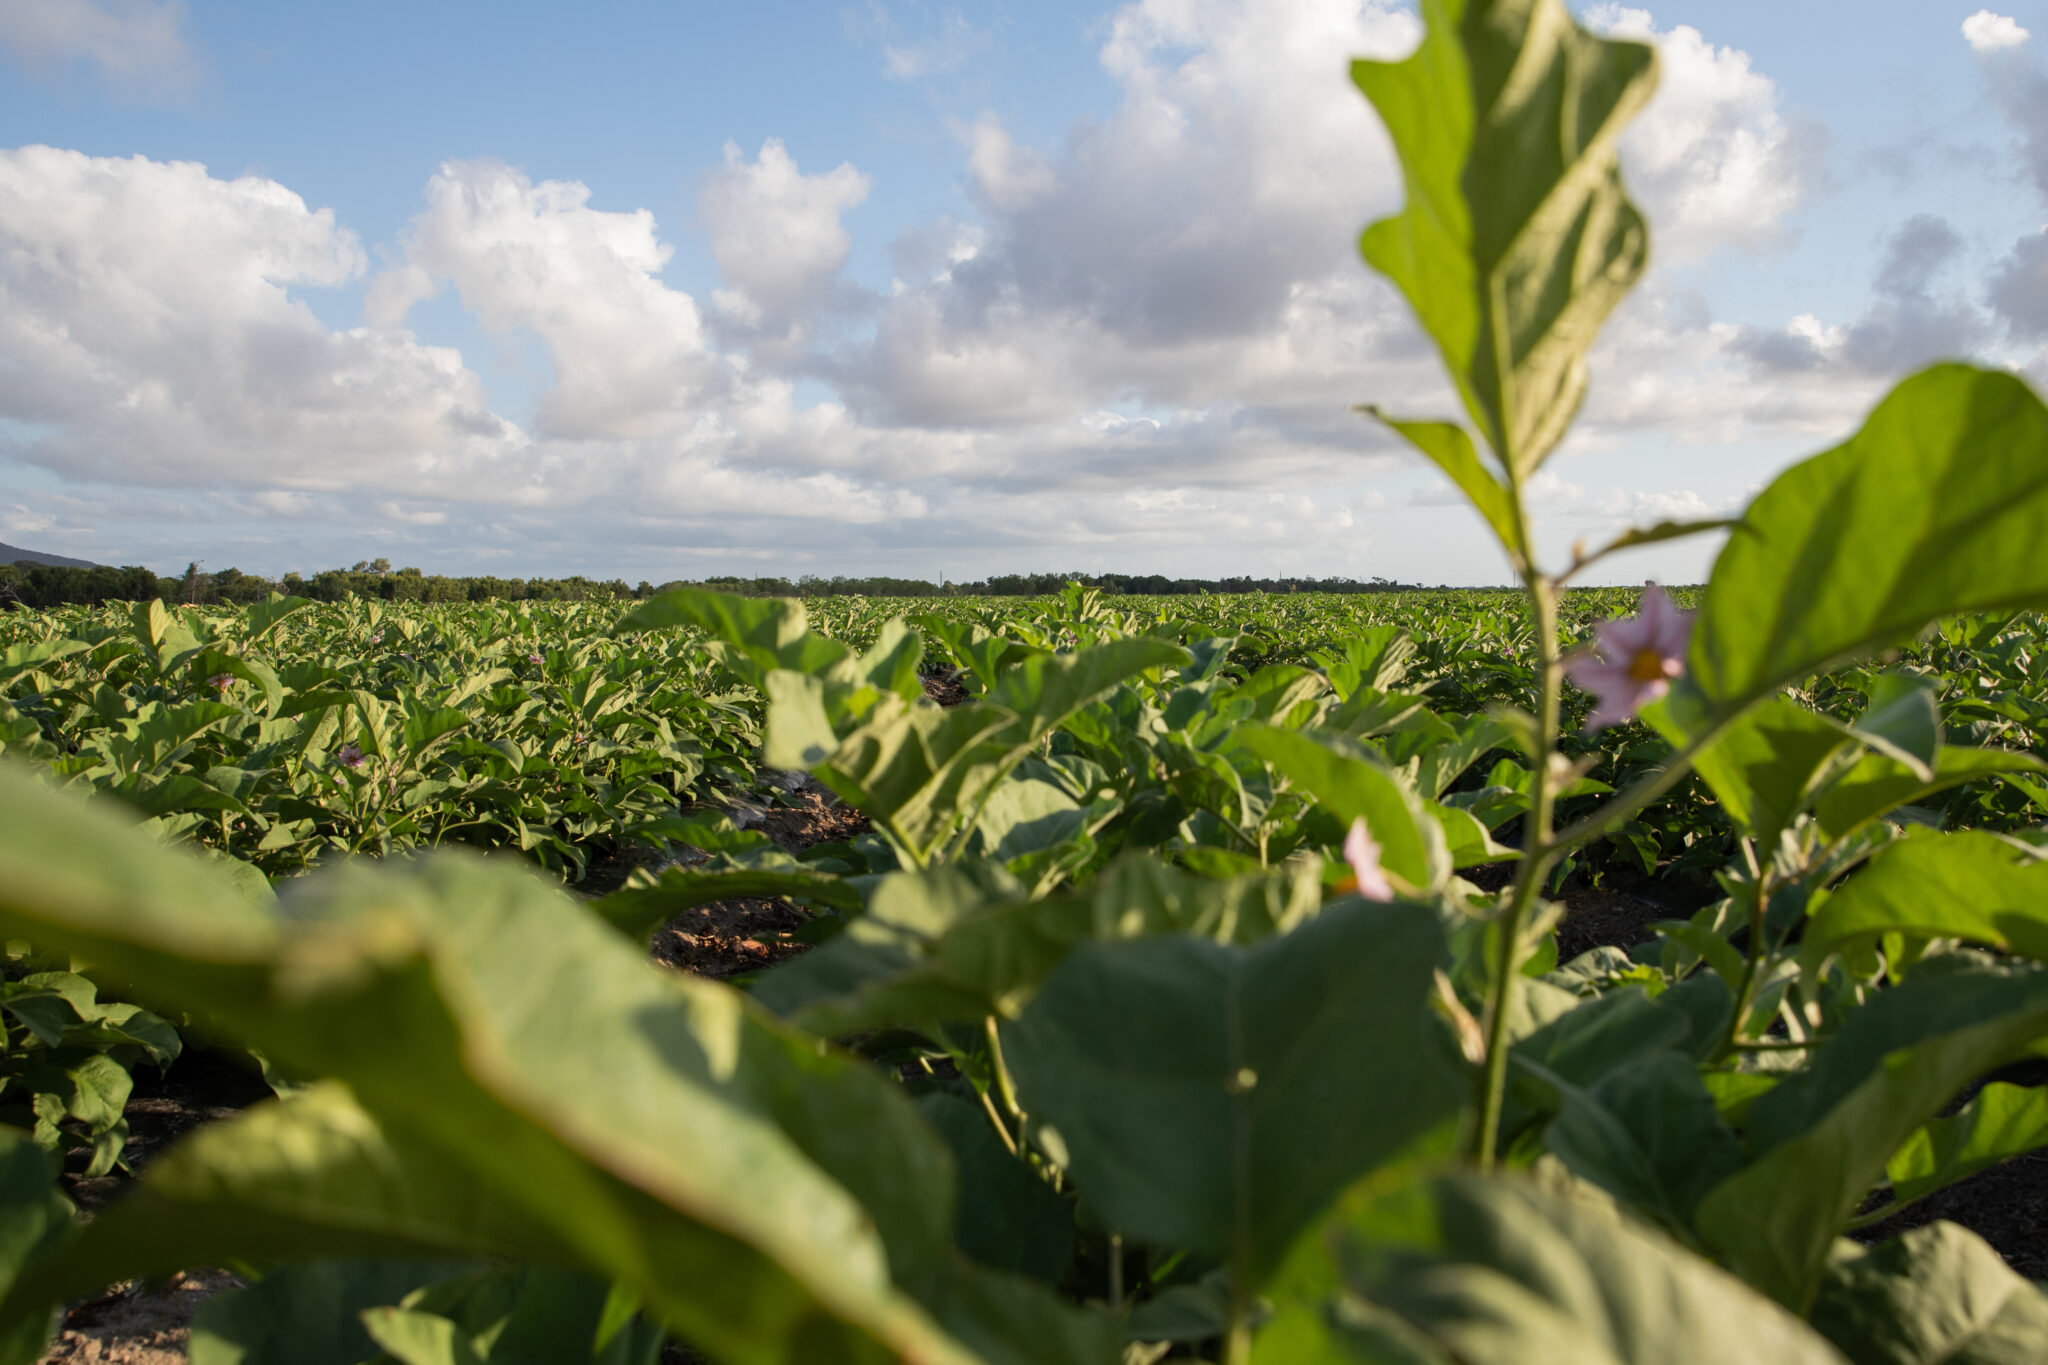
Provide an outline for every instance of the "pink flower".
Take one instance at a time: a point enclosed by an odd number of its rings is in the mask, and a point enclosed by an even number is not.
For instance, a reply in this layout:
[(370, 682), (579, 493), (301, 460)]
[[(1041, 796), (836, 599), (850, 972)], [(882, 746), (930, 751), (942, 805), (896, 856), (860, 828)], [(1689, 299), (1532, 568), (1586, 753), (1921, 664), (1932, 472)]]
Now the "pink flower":
[(536, 664), (540, 664), (544, 663), (544, 658), (542, 654), (538, 652), (529, 653), (529, 662)]
[(223, 694), (227, 691), (233, 680), (232, 676), (227, 673), (218, 673), (207, 678), (208, 684)]
[(335, 753), (336, 759), (344, 766), (351, 769), (359, 768), (365, 759), (359, 746), (352, 741), (341, 746)]
[(1596, 627), (1597, 652), (1575, 651), (1563, 664), (1568, 677), (1578, 686), (1595, 695), (1597, 704), (1585, 722), (1588, 733), (1632, 719), (1641, 707), (1667, 694), (1670, 679), (1684, 674), (1692, 613), (1677, 610), (1663, 590), (1653, 583), (1646, 583), (1639, 616), (1608, 621)]
[(1343, 845), (1343, 854), (1353, 871), (1353, 887), (1359, 895), (1368, 900), (1387, 902), (1395, 899), (1395, 893), (1380, 865), (1380, 847), (1370, 836), (1365, 818), (1359, 817), (1353, 823)]

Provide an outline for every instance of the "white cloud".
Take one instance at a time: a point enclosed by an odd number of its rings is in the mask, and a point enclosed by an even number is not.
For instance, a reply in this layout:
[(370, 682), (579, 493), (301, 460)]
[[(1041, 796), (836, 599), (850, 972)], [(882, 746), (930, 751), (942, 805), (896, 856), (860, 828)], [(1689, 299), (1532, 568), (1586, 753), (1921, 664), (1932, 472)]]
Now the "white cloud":
[[(573, 562), (605, 568), (753, 556), (789, 572), (903, 562), (908, 539), (958, 574), (1105, 557), (1096, 567), (1381, 573), (1397, 567), (1369, 549), (1386, 495), (1363, 485), (1394, 466), (1393, 439), (1350, 409), (1374, 399), (1421, 417), (1458, 410), (1404, 303), (1357, 260), (1358, 228), (1398, 206), (1401, 183), (1376, 117), (1346, 77), (1351, 56), (1399, 57), (1419, 31), (1401, 0), (1136, 0), (1105, 21), (1099, 56), (1121, 99), (1055, 142), (1025, 147), (993, 116), (956, 125), (972, 210), (904, 227), (889, 249), (895, 281), (877, 297), (844, 278), (869, 180), (851, 163), (807, 174), (779, 139), (728, 155), (703, 181), (698, 214), (723, 280), (702, 300), (664, 281), (673, 250), (647, 208), (596, 208), (605, 190), (478, 160), (442, 165), (388, 263), (369, 280), (362, 329), (324, 329), (299, 294), (363, 283), (366, 253), (345, 228), (272, 181), (36, 149), (12, 190), (0, 169), (0, 418), (41, 426), (32, 457), (75, 478), (100, 474), (169, 488), (144, 498), (94, 489), (109, 518), (219, 545), (214, 558), (301, 555), (347, 530), (410, 562)], [(1635, 169), (1667, 252), (1767, 245), (1793, 140), (1777, 121), (1775, 89), (1738, 54), (1677, 28), (1663, 35), (1671, 99)], [(1797, 404), (1773, 408), (1756, 383), (1750, 335), (1652, 293), (1619, 317), (1599, 359), (1587, 427), (1594, 441), (1626, 429), (1783, 429), (1816, 419), (1827, 385), (1796, 376)], [(451, 286), (488, 333), (537, 338), (553, 370), (528, 431), (490, 412), (479, 380), (453, 351), (422, 346), (405, 326), (413, 305)], [(1587, 517), (1586, 489), (1549, 471), (1530, 490), (1549, 515)], [(1856, 326), (1814, 324), (1807, 338), (1840, 389)], [(1895, 295), (1940, 301), (1937, 242), (1920, 277), (1903, 264)], [(839, 401), (808, 401), (821, 381)]]
[(545, 342), (554, 366), (554, 383), (541, 400), (536, 420), (543, 434), (566, 438), (643, 437), (672, 432), (696, 419), (730, 382), (729, 367), (709, 350), (701, 313), (690, 294), (669, 288), (659, 277), (673, 249), (659, 240), (651, 211), (613, 212), (591, 208), (589, 187), (574, 181), (533, 181), (519, 169), (489, 161), (445, 162), (426, 187), (427, 208), (407, 227), (404, 264), (387, 273), (372, 292), (373, 320), (386, 327), (395, 326), (411, 303), (442, 281), (451, 282), (484, 327), (499, 334), (530, 332)]
[(0, 0), (0, 44), (31, 69), (59, 68), (82, 62), (97, 67), (102, 78), (121, 93), (148, 98), (175, 98), (189, 93), (196, 78), (196, 63), (183, 31), (187, 13), (182, 0), (7, 0)]
[(948, 8), (940, 15), (938, 31), (920, 40), (884, 44), (884, 73), (892, 79), (914, 80), (957, 71), (973, 56), (989, 46), (992, 35), (969, 24), (957, 9)]
[(35, 146), (0, 153), (0, 416), (41, 431), (19, 446), (29, 459), (71, 475), (156, 483), (223, 478), (337, 487), (405, 468), (430, 481), (506, 449), (518, 436), (486, 411), (480, 383), (451, 350), (419, 346), (408, 334), (326, 330), (291, 290), (342, 286), (361, 275), (365, 256), (355, 236), (283, 186), (256, 176), (221, 181), (195, 163), (88, 157), (78, 152)]
[(769, 138), (753, 161), (745, 161), (735, 143), (726, 143), (723, 166), (708, 180), (698, 203), (714, 255), (731, 289), (716, 296), (721, 311), (748, 328), (784, 334), (796, 329), (825, 302), (852, 249), (852, 239), (841, 222), (841, 215), (865, 201), (872, 182), (848, 162), (822, 174), (804, 175), (779, 139)]
[(1663, 521), (1686, 521), (1712, 519), (1720, 511), (1694, 490), (1649, 491), (1614, 489), (1600, 501), (1596, 509), (1600, 516), (1624, 521), (1636, 525), (1648, 525)]
[(1626, 181), (1651, 218), (1653, 248), (1658, 259), (1694, 260), (1727, 245), (1753, 252), (1781, 248), (1787, 241), (1786, 219), (1804, 198), (1814, 149), (1781, 118), (1777, 85), (1754, 69), (1748, 53), (1709, 42), (1695, 27), (1682, 25), (1660, 32), (1650, 11), (1609, 3), (1594, 6), (1586, 15), (1588, 25), (1611, 36), (1654, 42), (1660, 53), (1660, 81), (1649, 107), (1623, 135), (1622, 149)]
[(1964, 20), (1961, 26), (1961, 31), (1972, 50), (1981, 54), (2012, 48), (2025, 43), (2030, 37), (2029, 31), (2017, 23), (2013, 18), (1995, 13), (1987, 9), (1981, 9)]

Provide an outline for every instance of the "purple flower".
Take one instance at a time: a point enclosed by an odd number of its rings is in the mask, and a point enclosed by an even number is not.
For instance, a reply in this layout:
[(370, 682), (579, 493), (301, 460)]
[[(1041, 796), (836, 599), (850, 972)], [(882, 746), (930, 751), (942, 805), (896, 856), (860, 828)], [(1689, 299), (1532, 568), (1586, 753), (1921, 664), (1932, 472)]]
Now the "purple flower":
[(533, 652), (529, 654), (529, 662), (536, 664), (540, 664), (544, 663), (544, 656), (538, 652)]
[(1385, 902), (1395, 899), (1394, 890), (1380, 864), (1380, 847), (1370, 836), (1365, 819), (1361, 816), (1354, 820), (1343, 846), (1343, 854), (1353, 871), (1353, 888), (1366, 900)]
[(1586, 720), (1586, 731), (1591, 732), (1632, 719), (1641, 707), (1667, 694), (1670, 679), (1684, 674), (1692, 613), (1677, 610), (1663, 590), (1653, 583), (1646, 583), (1640, 616), (1608, 621), (1596, 627), (1597, 651), (1576, 651), (1564, 661), (1565, 671), (1574, 683), (1596, 696), (1596, 706)]
[(383, 638), (381, 630), (370, 637), (370, 644), (380, 644)]
[(212, 675), (207, 679), (208, 684), (224, 695), (233, 680), (231, 675), (223, 672)]
[(344, 766), (351, 769), (359, 768), (364, 761), (364, 756), (359, 746), (352, 741), (341, 746), (335, 753), (336, 759)]

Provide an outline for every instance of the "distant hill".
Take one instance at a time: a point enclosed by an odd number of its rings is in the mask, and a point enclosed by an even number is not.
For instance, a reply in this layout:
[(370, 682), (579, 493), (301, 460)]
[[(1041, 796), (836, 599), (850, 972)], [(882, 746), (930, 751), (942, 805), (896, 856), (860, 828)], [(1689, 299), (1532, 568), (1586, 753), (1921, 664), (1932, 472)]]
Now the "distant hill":
[(94, 562), (24, 549), (0, 542), (0, 564), (16, 563), (25, 561), (48, 566), (89, 568), (98, 567)]

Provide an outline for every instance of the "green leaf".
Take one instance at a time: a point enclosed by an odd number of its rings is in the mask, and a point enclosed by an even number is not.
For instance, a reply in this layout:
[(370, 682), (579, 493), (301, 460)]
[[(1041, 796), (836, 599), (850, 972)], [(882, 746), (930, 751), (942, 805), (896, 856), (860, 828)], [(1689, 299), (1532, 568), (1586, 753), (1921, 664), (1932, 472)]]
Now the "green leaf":
[(287, 617), (314, 604), (310, 599), (300, 597), (275, 595), (264, 601), (249, 604), (242, 617), (248, 632), (247, 638), (250, 645), (259, 642)]
[(994, 864), (955, 863), (880, 885), (868, 911), (826, 944), (767, 972), (754, 989), (757, 998), (813, 1032), (838, 1037), (879, 1027), (1017, 1017), (1043, 981), (1077, 945), (1186, 930), (1225, 943), (1253, 943), (1301, 923), (1321, 909), (1320, 869), (1312, 863), (1221, 880), (1195, 876), (1152, 858), (1133, 856), (1110, 865), (1084, 892), (1025, 902), (1016, 881)]
[[(791, 1362), (880, 1349), (962, 1364), (980, 1358), (953, 1329), (984, 1342), (989, 1315), (1021, 1314), (1047, 1329), (1029, 1343), (1097, 1331), (1048, 1301), (979, 1280), (951, 1247), (952, 1187), (947, 1152), (889, 1080), (770, 1019), (725, 986), (651, 970), (640, 952), (544, 879), (463, 857), (346, 866), (339, 875), (298, 880), (281, 915), (264, 914), (139, 835), (0, 769), (0, 931), (88, 957), (112, 978), (148, 982), (152, 1000), (202, 1013), (212, 1027), (301, 1074), (343, 1078), (368, 1112), (467, 1177), (450, 1188), (482, 1195), (414, 1233), (469, 1238), (478, 1220), (519, 1221), (550, 1236), (545, 1256), (630, 1285), (659, 1317), (728, 1360)], [(389, 1244), (334, 1246), (322, 1236), (300, 1241), (298, 1251), (391, 1255)], [(92, 1225), (103, 1248), (114, 1224), (112, 1211)], [(124, 1257), (142, 1242), (133, 1234), (114, 1244)]]
[(1905, 1203), (2013, 1157), (2048, 1145), (2048, 1090), (1994, 1082), (1985, 1086), (1956, 1114), (1936, 1119), (1915, 1132), (1888, 1160), (1887, 1171), (1895, 1201)]
[(1486, 521), (1516, 566), (1524, 565), (1530, 557), (1516, 520), (1511, 495), (1482, 463), (1467, 433), (1454, 423), (1392, 419), (1374, 405), (1362, 405), (1362, 410), (1399, 434), (1437, 466), (1461, 490)]
[(21, 674), (35, 670), (47, 663), (90, 649), (91, 645), (86, 641), (66, 638), (48, 641), (31, 642), (9, 646), (0, 656), (0, 684), (6, 684)]
[(1655, 83), (1655, 55), (1648, 45), (1597, 38), (1577, 25), (1559, 0), (1426, 0), (1424, 39), (1416, 53), (1400, 63), (1355, 61), (1352, 76), (1383, 117), (1401, 161), (1408, 198), (1402, 213), (1369, 226), (1360, 243), (1366, 260), (1399, 287), (1439, 348), (1470, 414), (1516, 484), (1528, 478), (1559, 440), (1585, 395), (1586, 355), (1602, 322), (1640, 275), (1647, 260), (1647, 228), (1622, 189), (1616, 150), (1622, 127), (1647, 101)]
[(400, 1303), (412, 1291), (465, 1268), (467, 1262), (392, 1260), (325, 1260), (283, 1265), (252, 1286), (217, 1295), (201, 1305), (194, 1317), (189, 1344), (189, 1365), (359, 1365), (375, 1356), (376, 1348), (358, 1315), (364, 1309)]
[(1335, 906), (1294, 932), (1241, 949), (1182, 935), (1083, 945), (1052, 973), (1019, 1020), (1003, 1029), (1003, 1047), (1038, 1141), (1061, 1162), (1100, 1217), (1135, 1239), (1225, 1256), (1251, 1284), (1275, 1267), (1292, 1238), (1337, 1191), (1455, 1112), (1462, 1087), (1424, 1006), (1443, 941), (1433, 914), (1420, 906)]
[(1935, 762), (1942, 747), (1942, 724), (1936, 687), (1930, 680), (1908, 674), (1888, 672), (1875, 675), (1868, 684), (1868, 704), (1851, 728), (1890, 756), (1909, 767), (1924, 783), (1933, 781)]
[(1660, 521), (1648, 527), (1633, 527), (1589, 554), (1580, 557), (1575, 555), (1573, 574), (1611, 554), (1629, 549), (1710, 532), (1730, 529), (1740, 524), (1739, 519), (1702, 519), (1686, 521)]
[(1717, 560), (1692, 632), (1690, 672), (1718, 714), (1729, 714), (1779, 687), (1862, 654), (1906, 642), (1944, 614), (2048, 605), (2048, 542), (2038, 532), (2048, 515), (2048, 409), (2015, 376), (1954, 364), (1935, 366), (1900, 383), (1849, 441), (1785, 471), (1753, 502)]
[(452, 1321), (436, 1315), (386, 1306), (366, 1309), (360, 1316), (364, 1327), (375, 1343), (402, 1365), (485, 1365), (471, 1343)]
[(1973, 1078), (2013, 1058), (2048, 1032), (2048, 973), (1999, 969), (1956, 958), (1923, 965), (1897, 987), (1878, 993), (1814, 1054), (1809, 1070), (1792, 1075), (1749, 1106), (1745, 1136), (1754, 1160), (1704, 1196), (1695, 1215), (1698, 1231), (1732, 1270), (1782, 1303), (1803, 1310), (1817, 1292), (1833, 1242), (1884, 1170), (1889, 1156)]
[(1838, 1247), (1812, 1313), (1812, 1323), (1858, 1365), (2031, 1365), (2048, 1358), (2048, 1295), (2010, 1269), (1996, 1251), (1968, 1230), (1946, 1221), (1926, 1225), (1872, 1249), (1845, 1243)]
[(1075, 1222), (1071, 1206), (1038, 1174), (1003, 1145), (982, 1107), (951, 1093), (935, 1092), (919, 1097), (918, 1109), (945, 1139), (959, 1166), (961, 1197), (955, 1220), (955, 1240), (962, 1250), (982, 1264), (1057, 1285), (1074, 1256)]
[[(1833, 755), (1849, 742), (1837, 723), (1785, 697), (1773, 697), (1733, 721), (1694, 756), (1694, 766), (1741, 829), (1765, 849), (1774, 848), (1779, 834), (1804, 807), (1813, 788), (1825, 774)], [(1645, 717), (1675, 746), (1683, 746), (1687, 736), (1671, 707), (1646, 710)]]
[(989, 689), (988, 700), (1018, 716), (1027, 728), (1021, 742), (1032, 744), (1072, 714), (1125, 680), (1148, 670), (1192, 665), (1193, 654), (1171, 641), (1133, 635), (1065, 654), (1032, 656), (1006, 671)]
[(1861, 871), (1832, 893), (1808, 922), (1801, 949), (1805, 960), (1817, 966), (1829, 954), (1892, 932), (1920, 938), (1955, 937), (2048, 961), (2048, 863), (1987, 831), (1963, 831), (1947, 835), (1927, 834), (1894, 842), (1875, 855)]
[(1350, 1190), (1312, 1234), (1301, 1239), (1270, 1292), (1278, 1311), (1253, 1342), (1253, 1365), (1337, 1365), (1341, 1362), (1459, 1365), (1842, 1365), (1841, 1357), (1807, 1325), (1714, 1266), (1617, 1213), (1611, 1204), (1588, 1191), (1552, 1192), (1523, 1179), (1455, 1175), (1388, 1191), (1367, 1180)]
[(1700, 1196), (1742, 1164), (1740, 1145), (1719, 1115), (1689, 1056), (1660, 1050), (1612, 1071), (1588, 1089), (1547, 1077), (1558, 1091), (1557, 1114), (1544, 1131), (1544, 1144), (1578, 1175), (1602, 1187), (1675, 1232), (1684, 1232)]
[(1372, 754), (1352, 743), (1256, 724), (1244, 724), (1233, 731), (1232, 740), (1267, 761), (1347, 828), (1355, 819), (1364, 818), (1372, 838), (1380, 845), (1381, 866), (1419, 890), (1439, 884), (1449, 869), (1439, 828), (1423, 814), (1417, 796)]
[[(74, 1207), (54, 1186), (56, 1171), (51, 1157), (24, 1132), (0, 1124), (0, 1293), (7, 1292), (26, 1270), (58, 1244), (70, 1228)], [(13, 1331), (0, 1331), (0, 1359), (13, 1360), (5, 1351), (17, 1341)], [(47, 1328), (48, 1315), (41, 1316), (34, 1326)], [(39, 1335), (33, 1344), (39, 1350), (44, 1341)]]
[(1813, 813), (1824, 838), (1833, 843), (1866, 822), (1901, 806), (1914, 805), (1945, 789), (2002, 774), (2048, 774), (2048, 764), (2026, 752), (1942, 746), (1934, 759), (1932, 780), (1925, 779), (1907, 764), (1880, 752), (1865, 753), (1847, 772), (1826, 786), (1813, 804)]

